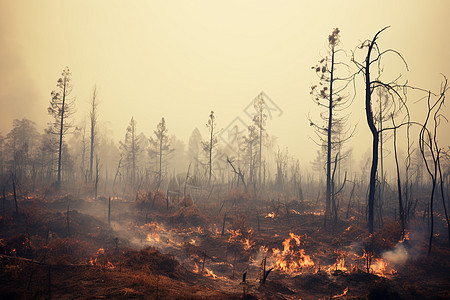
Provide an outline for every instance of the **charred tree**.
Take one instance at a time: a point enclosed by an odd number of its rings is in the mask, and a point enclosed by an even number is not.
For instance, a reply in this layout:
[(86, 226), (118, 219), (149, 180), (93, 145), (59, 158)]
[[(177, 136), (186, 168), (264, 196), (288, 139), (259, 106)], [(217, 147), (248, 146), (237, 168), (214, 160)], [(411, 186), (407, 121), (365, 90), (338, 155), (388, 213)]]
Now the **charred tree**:
[[(372, 93), (378, 88), (383, 88), (389, 93), (392, 103), (397, 98), (399, 102), (396, 109), (401, 110), (405, 105), (404, 100), (398, 91), (406, 86), (397, 84), (398, 78), (390, 82), (385, 82), (380, 79), (382, 71), (381, 68), (381, 60), (386, 54), (393, 53), (399, 57), (408, 69), (407, 65), (400, 53), (392, 49), (381, 51), (377, 42), (379, 35), (389, 27), (389, 26), (377, 32), (372, 39), (364, 41), (358, 48), (361, 49), (367, 49), (363, 62), (358, 62), (353, 55), (352, 60), (358, 69), (356, 74), (362, 74), (364, 78), (365, 94), (365, 111), (366, 121), (372, 136), (372, 157), (369, 181), (368, 206), (368, 232), (373, 234), (374, 228), (374, 207), (377, 176), (377, 172), (379, 157), (379, 131), (376, 125), (376, 120), (372, 104)], [(376, 78), (372, 80), (371, 73), (377, 74)], [(388, 130), (386, 127), (382, 131)], [(376, 67), (376, 71), (372, 69)], [(401, 126), (406, 124), (401, 124)]]
[(57, 82), (57, 89), (51, 92), (51, 98), (50, 105), (47, 112), (54, 118), (54, 121), (49, 128), (50, 132), (58, 135), (59, 139), (58, 148), (58, 156), (57, 179), (56, 185), (60, 188), (61, 178), (61, 168), (63, 148), (63, 138), (72, 126), (68, 121), (69, 117), (74, 113), (74, 98), (68, 98), (72, 90), (71, 81), (71, 72), (67, 66), (63, 71), (61, 76)]
[(93, 164), (97, 134), (97, 127), (98, 109), (97, 88), (95, 85), (92, 92), (90, 107), (90, 111), (89, 115), (90, 121), (90, 156), (89, 175), (89, 179), (92, 180), (93, 174)]
[[(437, 181), (440, 174), (439, 171), (440, 157), (443, 149), (439, 147), (437, 136), (437, 131), (442, 118), (441, 111), (445, 98), (446, 93), (449, 89), (448, 85), (448, 81), (446, 77), (444, 77), (444, 82), (442, 83), (440, 93), (435, 101), (431, 100), (432, 93), (428, 91), (427, 104), (427, 113), (426, 118), (421, 128), (419, 135), (419, 147), (427, 172), (430, 176), (432, 187), (431, 187), (429, 207), (430, 233), (428, 249), (428, 255), (431, 254), (434, 231), (434, 198)], [(444, 197), (442, 197), (448, 230), (450, 234), (449, 221)], [(449, 236), (449, 247), (450, 245), (450, 235)]]
[[(336, 203), (331, 202), (335, 200), (332, 194), (333, 181), (332, 170), (333, 163), (336, 166), (342, 158), (338, 155), (335, 156), (333, 152), (340, 153), (342, 144), (349, 140), (353, 134), (346, 128), (348, 116), (337, 117), (337, 112), (341, 112), (348, 106), (346, 98), (341, 95), (351, 81), (349, 76), (337, 76), (337, 65), (346, 65), (342, 62), (338, 62), (336, 56), (343, 49), (338, 49), (340, 30), (336, 27), (328, 38), (328, 53), (329, 57), (322, 58), (316, 66), (312, 67), (315, 71), (319, 78), (319, 84), (312, 86), (310, 94), (311, 94), (315, 103), (324, 109), (320, 116), (322, 121), (318, 123), (309, 118), (310, 125), (314, 127), (318, 139), (317, 144), (324, 149), (326, 157), (326, 198), (325, 221), (336, 213), (332, 212), (336, 207)], [(332, 161), (334, 155), (336, 159)]]
[(208, 141), (206, 141), (202, 142), (203, 149), (208, 156), (208, 184), (212, 183), (211, 182), (212, 174), (212, 163), (213, 151), (218, 142), (215, 131), (216, 129), (216, 118), (213, 111), (211, 111), (208, 121), (206, 125), (210, 134), (210, 137)]

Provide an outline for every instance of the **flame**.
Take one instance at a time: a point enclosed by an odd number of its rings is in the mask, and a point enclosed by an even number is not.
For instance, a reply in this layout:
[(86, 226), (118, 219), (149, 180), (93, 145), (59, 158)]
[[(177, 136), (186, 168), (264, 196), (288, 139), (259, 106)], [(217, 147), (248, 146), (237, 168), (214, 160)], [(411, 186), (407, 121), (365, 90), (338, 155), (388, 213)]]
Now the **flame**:
[(158, 233), (149, 233), (147, 236), (146, 241), (150, 242), (154, 242), (159, 243), (161, 241), (160, 236)]
[(99, 248), (97, 251), (96, 257), (94, 258), (90, 258), (89, 260), (89, 264), (93, 266), (99, 265), (103, 265), (104, 268), (112, 269), (116, 267), (111, 263), (111, 262), (107, 260), (105, 256), (105, 252), (104, 248)]
[(264, 217), (267, 218), (275, 218), (275, 213), (273, 212), (269, 213)]
[(199, 265), (198, 267), (197, 263), (195, 263), (195, 269), (194, 267), (193, 272), (198, 274), (200, 270), (199, 269)]
[(241, 237), (242, 237), (242, 233), (241, 233), (240, 229), (235, 230), (231, 229), (227, 230), (227, 232), (229, 232), (231, 234), (228, 240), (229, 243), (238, 239)]
[(348, 272), (348, 270), (345, 266), (345, 259), (342, 253), (341, 257), (339, 257), (337, 258), (335, 263), (328, 268), (327, 272), (330, 273), (337, 271)]
[(251, 241), (249, 240), (251, 239), (245, 238), (244, 243), (243, 241), (244, 250), (250, 250), (255, 244), (255, 243)]
[(219, 276), (215, 275), (213, 271), (208, 269), (209, 268), (205, 268), (206, 275), (213, 277), (213, 279), (217, 279), (218, 277)]
[(383, 259), (379, 258), (375, 258), (371, 265), (370, 266), (371, 269), (373, 273), (374, 274), (381, 277), (386, 277), (385, 274), (387, 264)]
[[(304, 249), (298, 249), (296, 252), (294, 249), (295, 246), (300, 246), (300, 236), (296, 235), (291, 232), (289, 237), (282, 242), (283, 250), (272, 248), (272, 257), (275, 261), (275, 265), (274, 269), (283, 271), (290, 274), (295, 274), (301, 272), (303, 268), (314, 267), (314, 262), (309, 255), (306, 255)], [(292, 243), (295, 242), (295, 245)]]
[(350, 230), (352, 226), (351, 225), (344, 231), (349, 231)]
[(410, 236), (410, 232), (408, 230), (404, 235), (403, 239), (398, 242), (404, 242), (410, 239), (409, 234)]
[(338, 295), (333, 296), (331, 299), (333, 299), (341, 297), (346, 295), (348, 291), (348, 285), (343, 291), (343, 293)]

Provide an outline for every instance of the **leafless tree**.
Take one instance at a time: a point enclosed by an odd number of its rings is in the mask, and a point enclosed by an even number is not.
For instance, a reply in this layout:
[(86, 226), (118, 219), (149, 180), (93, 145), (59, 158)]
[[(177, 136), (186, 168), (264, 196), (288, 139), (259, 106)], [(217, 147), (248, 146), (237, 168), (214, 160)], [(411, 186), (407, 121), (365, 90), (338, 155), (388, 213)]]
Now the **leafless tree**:
[(91, 97), (90, 108), (89, 116), (90, 120), (90, 156), (89, 175), (89, 179), (92, 180), (93, 172), (93, 164), (97, 135), (97, 129), (98, 109), (97, 88), (95, 84), (94, 86)]
[(253, 118), (254, 125), (258, 130), (258, 134), (259, 150), (258, 154), (259, 158), (258, 163), (258, 173), (259, 171), (258, 180), (258, 184), (261, 185), (262, 171), (262, 150), (263, 140), (266, 135), (266, 127), (265, 129), (266, 124), (267, 116), (265, 112), (266, 110), (266, 105), (264, 99), (264, 94), (262, 91), (254, 100), (253, 105), (255, 110), (255, 114)]
[[(398, 84), (399, 77), (392, 81), (386, 82), (381, 80), (381, 76), (382, 72), (381, 65), (382, 58), (387, 54), (392, 53), (398, 56), (404, 63), (407, 69), (407, 65), (400, 53), (393, 49), (381, 50), (377, 42), (379, 35), (389, 27), (386, 27), (376, 33), (372, 39), (364, 41), (358, 48), (361, 49), (367, 49), (363, 62), (358, 62), (353, 54), (352, 60), (358, 69), (356, 74), (362, 74), (364, 78), (365, 90), (365, 110), (366, 120), (372, 136), (372, 159), (370, 173), (368, 203), (368, 229), (369, 233), (373, 233), (374, 229), (374, 205), (376, 186), (379, 149), (379, 131), (376, 126), (376, 119), (374, 116), (374, 112), (372, 100), (372, 95), (375, 90), (379, 88), (384, 88), (389, 94), (392, 102), (397, 99), (398, 103), (397, 108), (399, 111), (405, 104), (405, 98), (400, 94), (405, 85)], [(383, 132), (393, 128), (383, 128)], [(374, 73), (376, 74), (375, 80), (371, 77)], [(404, 125), (403, 123), (397, 126)]]
[(248, 168), (248, 181), (249, 185), (254, 183), (255, 172), (256, 152), (257, 154), (256, 148), (258, 140), (258, 135), (256, 131), (256, 127), (254, 125), (250, 125), (249, 127), (248, 125), (248, 135), (243, 137), (243, 145), (245, 153), (245, 160), (247, 160)]
[[(426, 118), (421, 128), (419, 135), (419, 148), (427, 171), (430, 177), (432, 186), (430, 197), (429, 209), (430, 225), (430, 233), (428, 251), (428, 255), (431, 254), (434, 231), (434, 198), (437, 181), (440, 176), (442, 183), (443, 181), (440, 166), (441, 155), (443, 150), (439, 145), (437, 135), (437, 131), (442, 120), (446, 120), (442, 113), (442, 108), (444, 104), (445, 96), (449, 89), (447, 78), (444, 75), (444, 80), (436, 100), (433, 102), (431, 92), (428, 92), (427, 101), (427, 113)], [(442, 201), (449, 233), (449, 248), (450, 246), (450, 231), (449, 220), (442, 187), (441, 188)]]

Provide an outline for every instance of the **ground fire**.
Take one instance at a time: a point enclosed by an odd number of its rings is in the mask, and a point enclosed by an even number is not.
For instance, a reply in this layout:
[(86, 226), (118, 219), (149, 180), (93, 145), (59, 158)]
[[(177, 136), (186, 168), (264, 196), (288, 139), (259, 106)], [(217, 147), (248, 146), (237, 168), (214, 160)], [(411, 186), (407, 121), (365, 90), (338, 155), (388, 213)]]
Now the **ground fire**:
[[(117, 197), (110, 215), (110, 227), (100, 217), (106, 202), (83, 197), (75, 198), (71, 193), (47, 195), (45, 200), (37, 193), (21, 201), (21, 214), (6, 214), (1, 219), (2, 236), (0, 243), (2, 270), (1, 294), (14, 298), (20, 296), (65, 298), (68, 294), (83, 297), (107, 295), (111, 297), (140, 298), (199, 298), (216, 297), (223, 299), (246, 297), (280, 299), (347, 299), (371, 297), (399, 297), (408, 298), (424, 292), (414, 282), (419, 278), (444, 283), (446, 278), (443, 272), (448, 267), (446, 247), (437, 247), (440, 256), (428, 257), (423, 251), (426, 241), (419, 230), (402, 233), (398, 223), (393, 222), (371, 235), (367, 235), (364, 226), (354, 218), (339, 221), (331, 230), (321, 226), (323, 215), (311, 212), (315, 202), (290, 202), (285, 204), (289, 209), (280, 210), (276, 218), (267, 217), (267, 213), (250, 214), (257, 206), (256, 202), (223, 202), (221, 227), (216, 225), (217, 213), (222, 205), (219, 198), (198, 200), (200, 208), (194, 203), (187, 207), (176, 198), (169, 199), (169, 207), (164, 203), (157, 207), (147, 195), (139, 195), (133, 202)], [(427, 288), (445, 297), (447, 292), (431, 287)], [(71, 202), (71, 210), (61, 209), (66, 202)]]

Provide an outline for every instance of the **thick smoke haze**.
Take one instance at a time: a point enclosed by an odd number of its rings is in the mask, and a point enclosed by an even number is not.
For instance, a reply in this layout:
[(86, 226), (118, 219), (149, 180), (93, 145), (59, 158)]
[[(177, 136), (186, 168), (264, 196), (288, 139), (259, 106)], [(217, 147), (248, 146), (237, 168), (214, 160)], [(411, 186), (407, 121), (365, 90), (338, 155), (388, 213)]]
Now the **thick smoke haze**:
[[(450, 25), (446, 14), (450, 9), (449, 1), (435, 1), (431, 3), (420, 1), (380, 1), (375, 4), (356, 1), (315, 3), (307, 1), (286, 1), (282, 4), (271, 1), (229, 1), (225, 3), (206, 1), (137, 1), (129, 5), (119, 1), (81, 1), (71, 2), (49, 1), (1, 1), (0, 63), (0, 102), (2, 107), (0, 118), (0, 132), (4, 135), (10, 130), (13, 119), (24, 117), (35, 121), (42, 130), (50, 120), (47, 111), (50, 93), (54, 88), (63, 68), (69, 66), (73, 75), (73, 94), (76, 98), (77, 113), (73, 122), (80, 124), (87, 115), (90, 95), (95, 83), (99, 89), (99, 121), (107, 124), (116, 142), (123, 139), (127, 125), (132, 116), (137, 120), (138, 131), (150, 136), (161, 117), (165, 117), (169, 131), (186, 144), (193, 130), (198, 127), (203, 135), (208, 134), (205, 125), (210, 111), (215, 110), (219, 129), (225, 129), (237, 116), (245, 122), (251, 122), (244, 110), (261, 91), (265, 92), (284, 113), (267, 120), (268, 134), (277, 137), (276, 145), (300, 159), (302, 167), (309, 169), (319, 149), (311, 139), (315, 136), (306, 116), (318, 117), (319, 112), (309, 93), (312, 85), (317, 84), (318, 78), (311, 68), (325, 54), (328, 36), (336, 26), (341, 30), (341, 48), (345, 49), (348, 60), (356, 46), (385, 26), (392, 26), (381, 37), (379, 43), (385, 49), (392, 48), (398, 50), (408, 63), (409, 72), (396, 57), (385, 61), (386, 77), (395, 78), (401, 74), (410, 84), (437, 91), (442, 78), (441, 73), (450, 76), (450, 62), (446, 57), (450, 50), (447, 29)], [(354, 164), (359, 165), (368, 155), (370, 136), (363, 114), (362, 82), (360, 77), (356, 82), (356, 97), (349, 111), (351, 125), (357, 125), (356, 135), (346, 147), (353, 148)], [(411, 93), (410, 98), (412, 117), (422, 122), (425, 102), (415, 103), (421, 96)], [(448, 125), (443, 125), (441, 140), (443, 144), (449, 144)], [(365, 14), (370, 8), (370, 18)]]

